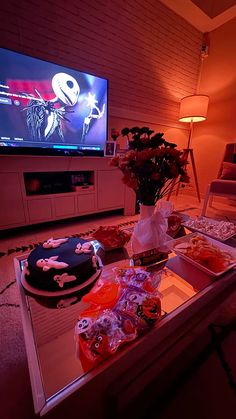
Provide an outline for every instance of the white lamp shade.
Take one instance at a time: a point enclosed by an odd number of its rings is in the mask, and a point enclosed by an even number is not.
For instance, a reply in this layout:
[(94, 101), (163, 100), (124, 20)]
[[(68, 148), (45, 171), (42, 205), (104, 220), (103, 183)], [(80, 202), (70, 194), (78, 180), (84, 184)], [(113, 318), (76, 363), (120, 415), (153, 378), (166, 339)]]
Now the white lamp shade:
[(198, 122), (206, 120), (209, 100), (209, 96), (205, 95), (192, 95), (183, 98), (180, 103), (179, 120), (179, 121), (184, 122)]

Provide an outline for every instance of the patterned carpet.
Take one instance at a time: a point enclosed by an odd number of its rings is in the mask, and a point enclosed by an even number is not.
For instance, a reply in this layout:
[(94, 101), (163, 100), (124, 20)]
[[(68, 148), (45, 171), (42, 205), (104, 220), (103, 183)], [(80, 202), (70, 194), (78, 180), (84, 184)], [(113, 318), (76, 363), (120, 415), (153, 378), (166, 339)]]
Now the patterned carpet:
[[(36, 242), (38, 243), (33, 243), (19, 247), (11, 248), (9, 249), (5, 252), (0, 252), (0, 258), (6, 255), (10, 255), (14, 253), (25, 252), (33, 250), (36, 246), (40, 245), (44, 242)], [(78, 233), (73, 234), (65, 237), (72, 237), (76, 238), (80, 237), (85, 238), (90, 238), (95, 231), (97, 229), (92, 229), (84, 232)], [(124, 223), (119, 223), (117, 226), (122, 229), (126, 229), (135, 225), (135, 221), (129, 221)]]

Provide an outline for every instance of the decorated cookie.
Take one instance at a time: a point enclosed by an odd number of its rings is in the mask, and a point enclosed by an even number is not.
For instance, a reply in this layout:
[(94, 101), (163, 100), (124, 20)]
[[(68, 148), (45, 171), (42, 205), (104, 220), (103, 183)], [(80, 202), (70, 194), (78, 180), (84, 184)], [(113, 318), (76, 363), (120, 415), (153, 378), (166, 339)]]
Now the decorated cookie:
[(75, 281), (77, 279), (76, 276), (72, 275), (68, 275), (68, 273), (64, 273), (60, 275), (55, 275), (53, 279), (58, 283), (59, 287), (63, 288), (64, 287), (64, 283), (71, 282), (71, 281)]
[(76, 254), (87, 253), (91, 253), (91, 246), (92, 246), (90, 242), (86, 242), (82, 244), (77, 244), (75, 251)]
[(48, 249), (52, 248), (56, 248), (60, 246), (62, 244), (68, 241), (68, 238), (55, 239), (51, 238), (49, 239), (45, 242), (43, 244), (43, 248)]
[(42, 271), (47, 271), (52, 268), (57, 269), (63, 269), (69, 266), (68, 265), (68, 264), (64, 262), (61, 262), (57, 261), (58, 257), (59, 256), (51, 256), (53, 257), (43, 259), (39, 259), (36, 263), (36, 266), (41, 268), (44, 270)]

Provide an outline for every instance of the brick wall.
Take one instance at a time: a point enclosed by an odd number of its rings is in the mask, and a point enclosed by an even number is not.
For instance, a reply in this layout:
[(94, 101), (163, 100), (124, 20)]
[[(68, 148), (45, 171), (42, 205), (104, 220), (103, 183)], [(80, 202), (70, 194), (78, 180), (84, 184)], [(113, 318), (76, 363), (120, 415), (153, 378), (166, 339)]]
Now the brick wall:
[(178, 122), (179, 98), (194, 93), (197, 82), (200, 61), (199, 57), (202, 38), (202, 34), (157, 0), (40, 0), (8, 0), (0, 4), (0, 42), (1, 46), (83, 71), (109, 79), (109, 112), (113, 126), (116, 118), (127, 119), (168, 126), (183, 127)]

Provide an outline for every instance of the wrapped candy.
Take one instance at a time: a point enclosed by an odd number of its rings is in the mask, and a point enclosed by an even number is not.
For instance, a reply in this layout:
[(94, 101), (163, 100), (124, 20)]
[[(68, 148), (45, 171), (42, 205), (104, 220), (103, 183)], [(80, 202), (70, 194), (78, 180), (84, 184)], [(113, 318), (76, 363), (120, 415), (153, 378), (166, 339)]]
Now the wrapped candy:
[(182, 220), (179, 216), (175, 214), (170, 214), (168, 218), (168, 228), (167, 232), (172, 236), (172, 234), (174, 234), (180, 229)]
[(82, 301), (88, 305), (81, 313), (75, 328), (75, 335), (77, 354), (85, 370), (89, 369), (115, 352), (119, 347), (125, 343), (133, 340), (144, 330), (155, 324), (155, 323), (161, 316), (161, 306), (160, 295), (156, 289), (161, 277), (161, 272), (151, 273), (142, 268), (128, 268), (124, 269), (114, 268), (115, 278), (111, 280), (100, 279), (88, 294), (82, 297)]
[(122, 343), (135, 339), (137, 335), (136, 329), (130, 319), (121, 316), (110, 310), (104, 310), (95, 318), (89, 318), (83, 317), (78, 320), (75, 330), (75, 336), (77, 343), (77, 355), (79, 355), (79, 348), (83, 350), (84, 355), (91, 361), (95, 362), (105, 358), (115, 352)]
[(121, 294), (122, 290), (121, 286), (119, 282), (114, 280), (110, 281), (100, 279), (95, 285), (90, 291), (90, 292), (83, 296), (81, 300), (89, 305), (82, 313), (85, 317), (94, 313), (99, 312), (105, 309), (113, 308), (118, 300)]
[(141, 331), (154, 324), (161, 316), (161, 305), (160, 298), (134, 286), (129, 286), (124, 292), (122, 296), (115, 307), (115, 311), (119, 312), (123, 315), (129, 316), (138, 331)]
[(114, 268), (113, 270), (116, 275), (116, 279), (120, 281), (121, 285), (124, 287), (132, 285), (143, 289), (148, 292), (152, 292), (156, 291), (158, 286), (161, 279), (162, 272), (160, 271), (153, 272), (149, 272), (144, 268), (139, 268), (131, 267), (126, 269)]

